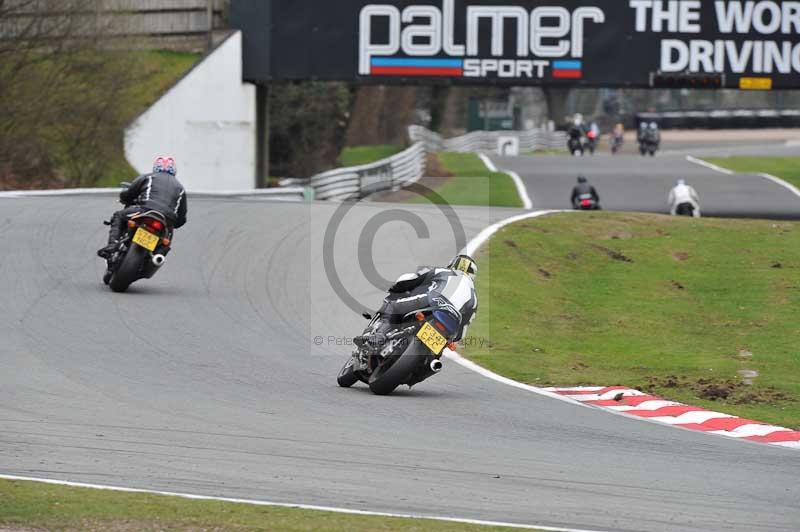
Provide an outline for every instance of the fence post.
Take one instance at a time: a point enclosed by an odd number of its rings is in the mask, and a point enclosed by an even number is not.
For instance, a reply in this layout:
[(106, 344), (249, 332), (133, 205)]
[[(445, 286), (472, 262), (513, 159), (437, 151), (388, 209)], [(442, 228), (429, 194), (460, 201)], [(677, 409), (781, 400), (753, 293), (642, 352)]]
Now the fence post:
[(257, 140), (256, 153), (256, 167), (255, 184), (256, 188), (267, 188), (270, 168), (270, 83), (256, 84), (256, 136)]
[(208, 24), (207, 35), (207, 51), (211, 51), (213, 47), (213, 30), (214, 0), (207, 0), (207, 20)]

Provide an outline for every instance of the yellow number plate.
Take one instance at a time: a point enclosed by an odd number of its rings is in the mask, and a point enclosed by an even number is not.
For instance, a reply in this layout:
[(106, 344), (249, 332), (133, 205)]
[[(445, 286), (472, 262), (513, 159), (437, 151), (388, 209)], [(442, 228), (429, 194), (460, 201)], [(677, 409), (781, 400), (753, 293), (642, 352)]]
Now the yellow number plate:
[(157, 246), (159, 241), (159, 237), (149, 232), (142, 228), (138, 228), (133, 238), (133, 242), (150, 251), (154, 251)]
[(447, 344), (447, 339), (437, 331), (426, 321), (416, 335), (424, 345), (426, 345), (433, 353), (437, 355), (441, 353)]

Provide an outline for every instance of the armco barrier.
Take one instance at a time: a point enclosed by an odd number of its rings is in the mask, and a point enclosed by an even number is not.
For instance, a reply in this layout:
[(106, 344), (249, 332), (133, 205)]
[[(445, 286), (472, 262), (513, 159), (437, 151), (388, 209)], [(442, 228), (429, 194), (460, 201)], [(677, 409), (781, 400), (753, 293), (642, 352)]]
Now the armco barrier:
[(800, 110), (785, 110), (763, 109), (759, 110), (737, 109), (735, 110), (692, 111), (673, 111), (646, 113), (640, 113), (635, 116), (637, 124), (643, 122), (657, 122), (661, 129), (746, 129), (769, 128), (795, 128), (800, 127)]
[(389, 158), (366, 165), (331, 170), (314, 176), (309, 181), (309, 185), (314, 188), (316, 200), (338, 200), (359, 199), (381, 191), (394, 190), (420, 179), (425, 172), (427, 153), (444, 151), (461, 152), (496, 152), (498, 138), (502, 136), (515, 136), (520, 139), (520, 150), (529, 151), (544, 149), (560, 149), (566, 147), (566, 135), (562, 132), (551, 132), (543, 130), (535, 130), (519, 132), (510, 131), (494, 132), (476, 131), (463, 136), (445, 140), (439, 135), (421, 126), (410, 126), (409, 137), (414, 144), (406, 150)]
[(421, 178), (425, 172), (426, 160), (426, 151), (423, 143), (419, 142), (402, 152), (377, 162), (359, 166), (336, 169), (325, 172), (312, 177), (309, 184), (315, 191), (315, 198), (321, 200), (342, 200), (362, 198), (377, 192), (397, 189), (404, 185), (414, 182)]
[(521, 151), (531, 151), (547, 149), (566, 149), (566, 135), (562, 132), (551, 132), (546, 130), (536, 129), (525, 131), (476, 131), (455, 138), (445, 139), (436, 133), (421, 126), (409, 126), (409, 136), (413, 142), (423, 142), (428, 151), (473, 152), (496, 152), (498, 138), (511, 136), (519, 138)]

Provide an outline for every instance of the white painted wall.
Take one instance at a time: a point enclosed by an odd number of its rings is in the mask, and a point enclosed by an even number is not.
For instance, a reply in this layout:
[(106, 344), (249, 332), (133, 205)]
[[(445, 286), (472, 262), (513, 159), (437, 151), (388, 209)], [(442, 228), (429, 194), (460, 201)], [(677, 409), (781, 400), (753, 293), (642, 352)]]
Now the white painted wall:
[(170, 155), (176, 158), (179, 179), (189, 191), (251, 190), (255, 188), (256, 140), (255, 112), (256, 105), (255, 86), (242, 82), (242, 69), (241, 32), (236, 32), (192, 70), (134, 122), (125, 132), (125, 155), (130, 164), (140, 173), (151, 172), (153, 160), (159, 155)]

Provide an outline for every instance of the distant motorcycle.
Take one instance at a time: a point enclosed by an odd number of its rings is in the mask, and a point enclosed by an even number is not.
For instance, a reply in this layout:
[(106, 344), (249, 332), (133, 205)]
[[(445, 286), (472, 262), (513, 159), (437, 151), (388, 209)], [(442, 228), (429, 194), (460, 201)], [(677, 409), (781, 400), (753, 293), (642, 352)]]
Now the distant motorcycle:
[(660, 146), (660, 133), (657, 128), (655, 123), (652, 123), (641, 131), (639, 137), (639, 151), (642, 156), (650, 155), (652, 158), (658, 150)]
[(652, 140), (646, 139), (641, 139), (639, 149), (641, 155), (644, 156), (650, 155), (651, 157), (655, 155), (659, 148), (658, 143)]
[(588, 150), (591, 155), (595, 155), (594, 154), (597, 148), (598, 142), (599, 140), (598, 135), (595, 131), (589, 130), (586, 135), (586, 141), (584, 145), (584, 150)]
[(612, 135), (611, 140), (611, 151), (614, 155), (618, 154), (621, 150), (623, 146), (624, 142), (624, 137), (621, 135)]
[[(338, 385), (347, 388), (360, 381), (366, 384), (375, 395), (389, 395), (399, 386), (404, 384), (410, 387), (440, 372), (443, 366), (441, 360), (445, 347), (456, 348), (452, 343), (460, 328), (462, 316), (438, 290), (424, 291), (418, 295), (420, 302), (418, 309), (400, 317), (383, 336), (383, 343), (377, 347), (365, 345), (356, 348), (337, 376)], [(455, 286), (448, 282), (447, 289), (449, 293), (456, 294), (462, 289), (468, 289), (466, 279), (460, 279)], [(372, 316), (365, 314), (371, 321), (364, 333), (372, 331), (379, 320), (390, 319), (379, 312)]]
[(602, 210), (600, 204), (594, 198), (591, 194), (580, 194), (575, 200), (574, 206), (575, 210)]
[(164, 264), (171, 245), (172, 231), (166, 218), (159, 212), (151, 210), (141, 212), (130, 216), (127, 223), (127, 230), (119, 240), (117, 248), (113, 251), (108, 262), (109, 270), (104, 280), (114, 292), (125, 292), (134, 281), (152, 278), (155, 274)]
[(580, 137), (570, 137), (568, 140), (568, 149), (570, 154), (574, 156), (582, 156), (584, 153), (584, 145), (581, 141)]
[[(686, 202), (678, 205), (675, 211), (676, 216), (682, 216), (695, 217), (696, 213), (695, 211), (695, 207), (692, 203)], [(699, 212), (697, 216), (699, 218)]]

